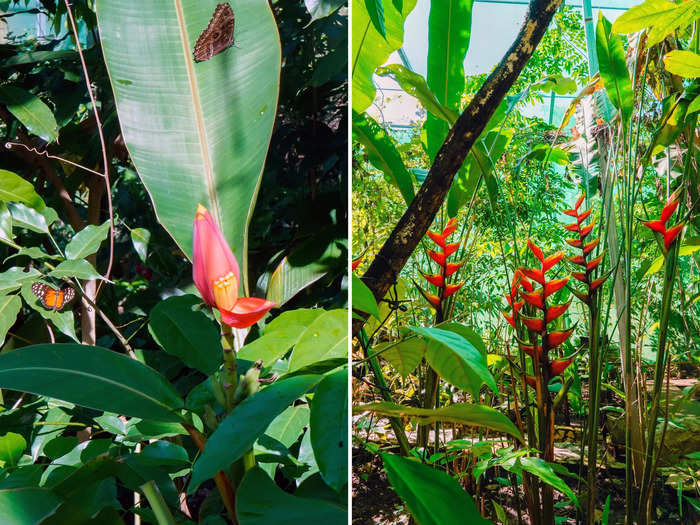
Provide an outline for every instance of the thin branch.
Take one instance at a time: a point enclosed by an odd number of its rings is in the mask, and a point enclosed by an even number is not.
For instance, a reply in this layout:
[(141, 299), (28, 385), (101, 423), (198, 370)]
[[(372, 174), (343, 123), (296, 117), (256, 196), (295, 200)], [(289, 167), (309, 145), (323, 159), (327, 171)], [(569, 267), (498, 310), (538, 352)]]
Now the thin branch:
[(25, 144), (21, 143), (13, 142), (6, 142), (5, 146), (9, 151), (15, 146), (19, 146), (23, 148), (29, 152), (36, 154), (37, 156), (41, 156), (45, 157), (49, 159), (54, 159), (59, 161), (59, 162), (68, 164), (91, 173), (102, 177), (103, 174), (82, 165), (61, 157), (49, 154), (47, 150), (40, 151), (36, 148), (31, 148)]

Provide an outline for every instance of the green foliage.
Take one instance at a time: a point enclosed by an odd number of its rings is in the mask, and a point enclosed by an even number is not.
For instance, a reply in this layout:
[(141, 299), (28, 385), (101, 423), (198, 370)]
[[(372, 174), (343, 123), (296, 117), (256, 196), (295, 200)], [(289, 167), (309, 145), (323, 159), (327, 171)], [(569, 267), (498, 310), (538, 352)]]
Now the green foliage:
[[(142, 6), (114, 15), (114, 2), (100, 3), (100, 28), (91, 1), (71, 2), (105, 137), (109, 187), (102, 176), (103, 154), (82, 66), (72, 40), (64, 1), (41, 0), (51, 31), (40, 39), (14, 26), (24, 2), (0, 2), (13, 32), (0, 51), (0, 68), (7, 79), (0, 97), (0, 142), (15, 144), (0, 151), (0, 311), (2, 412), (0, 509), (7, 523), (122, 522), (139, 513), (146, 522), (171, 513), (174, 521), (222, 522), (228, 511), (216, 486), (206, 474), (196, 495), (187, 497), (195, 460), (207, 462), (230, 424), (243, 451), (226, 475), (240, 490), (238, 523), (255, 523), (243, 500), (249, 496), (251, 513), (262, 504), (271, 517), (286, 516), (290, 509), (337, 524), (347, 521), (347, 491), (315, 456), (334, 468), (338, 465), (337, 436), (346, 431), (336, 423), (330, 446), (322, 430), (312, 442), (311, 403), (326, 423), (340, 414), (338, 388), (316, 396), (316, 385), (347, 363), (347, 198), (344, 193), (347, 177), (347, 9), (338, 0), (235, 3), (235, 46), (207, 61), (193, 65), (188, 50), (208, 23), (217, 1), (185, 7), (181, 21), (188, 41), (183, 42), (176, 13), (155, 5), (159, 28), (176, 28), (166, 36), (150, 29)], [(265, 321), (222, 341), (228, 349), (235, 338), (238, 359), (225, 365), (217, 313), (202, 303), (192, 282), (192, 267), (180, 247), (188, 243), (197, 202), (209, 203), (206, 190), (172, 191), (184, 182), (205, 184), (200, 136), (203, 131), (222, 208), (225, 232), (256, 295), (278, 303)], [(55, 310), (44, 308), (30, 288), (39, 279), (55, 288), (73, 286), (77, 299)], [(181, 81), (186, 63), (192, 64), (198, 95), (166, 75), (177, 71)], [(201, 102), (204, 129), (173, 117), (197, 114), (195, 99)], [(334, 335), (314, 345), (315, 332), (329, 328)], [(298, 348), (299, 368), (288, 374), (291, 356)], [(311, 375), (313, 381), (292, 392), (287, 385), (303, 383)], [(134, 491), (141, 494), (141, 506), (133, 509)], [(88, 427), (94, 430), (79, 439), (75, 434)], [(277, 57), (273, 68), (260, 57)], [(186, 496), (190, 517), (180, 510)], [(266, 478), (252, 483), (255, 471)]]

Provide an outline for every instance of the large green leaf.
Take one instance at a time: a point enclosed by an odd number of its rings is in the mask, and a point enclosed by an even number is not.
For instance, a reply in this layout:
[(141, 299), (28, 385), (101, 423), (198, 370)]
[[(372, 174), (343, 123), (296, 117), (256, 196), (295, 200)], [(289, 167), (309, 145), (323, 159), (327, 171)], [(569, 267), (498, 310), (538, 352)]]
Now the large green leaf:
[(13, 466), (17, 464), (27, 446), (27, 442), (22, 435), (12, 432), (8, 432), (0, 437), (0, 466), (4, 467)]
[(632, 7), (617, 18), (612, 27), (613, 31), (617, 33), (632, 33), (647, 28), (652, 28), (648, 31), (646, 46), (650, 47), (660, 42), (669, 34), (679, 27), (684, 27), (692, 23), (700, 13), (700, 2), (693, 0), (677, 3), (664, 0), (647, 0), (641, 4)]
[(425, 358), (434, 370), (448, 382), (470, 392), (474, 398), (478, 398), (478, 393), (483, 382), (496, 393), (497, 388), (494, 378), (488, 369), (485, 357), (466, 339), (460, 335), (449, 331), (436, 328), (416, 327), (408, 327), (413, 331), (425, 337), (430, 341), (426, 350)]
[(379, 314), (378, 306), (375, 298), (371, 291), (360, 278), (353, 274), (352, 277), (352, 305), (353, 309), (368, 313), (372, 315), (377, 319), (381, 321)]
[(159, 345), (167, 352), (178, 357), (189, 366), (199, 370), (208, 375), (215, 373), (222, 361), (223, 353), (219, 331), (216, 324), (200, 310), (196, 309), (202, 303), (196, 296), (192, 295), (171, 297), (157, 304), (150, 313), (149, 331)]
[(353, 110), (352, 117), (353, 138), (363, 144), (369, 160), (375, 167), (383, 172), (386, 178), (392, 182), (399, 190), (407, 204), (410, 204), (414, 197), (414, 191), (412, 179), (401, 158), (392, 137), (372, 118), (364, 114), (359, 114)]
[(0, 346), (4, 343), (5, 338), (9, 329), (17, 321), (17, 315), (20, 311), (22, 306), (22, 302), (19, 296), (15, 295), (7, 295), (5, 296), (0, 296)]
[(191, 480), (188, 487), (188, 492), (193, 493), (201, 483), (212, 477), (219, 471), (228, 467), (252, 447), (256, 439), (262, 435), (270, 423), (285, 409), (298, 398), (311, 389), (320, 381), (321, 376), (313, 375), (301, 375), (276, 382), (247, 398), (237, 406), (235, 410), (222, 421), (207, 441), (204, 451), (194, 465)]
[(413, 337), (403, 341), (382, 343), (372, 348), (371, 354), (379, 354), (395, 368), (399, 373), (404, 378), (413, 373), (423, 357), (427, 346), (425, 341), (419, 337)]
[(700, 77), (700, 55), (687, 50), (675, 50), (666, 54), (663, 59), (664, 65), (666, 70), (673, 74), (688, 78), (696, 78)]
[(122, 414), (128, 416), (161, 421), (181, 421), (178, 411), (184, 403), (170, 384), (154, 370), (136, 360), (103, 348), (74, 344), (45, 344), (24, 347), (0, 355), (0, 387), (56, 398), (90, 408)]
[(315, 458), (324, 481), (338, 492), (347, 485), (348, 475), (348, 371), (344, 368), (326, 376), (318, 385), (311, 403), (310, 423), (311, 439)]
[(347, 310), (339, 309), (325, 312), (314, 320), (307, 328), (301, 336), (295, 347), (289, 362), (289, 371), (291, 372), (313, 364), (320, 361), (336, 358), (347, 358), (348, 318)]
[(242, 264), (244, 280), (247, 273), (247, 229), (268, 147), (277, 106), (281, 55), (278, 31), (269, 4), (258, 0), (238, 0), (233, 3), (235, 18), (234, 46), (205, 61), (195, 64), (192, 53), (196, 40), (208, 24), (219, 0), (184, 1), (180, 0), (154, 0), (147, 2), (125, 2), (121, 0), (97, 0), (97, 11), (103, 52), (113, 89), (122, 132), (132, 160), (152, 198), (159, 220), (186, 253), (191, 255), (192, 223), (198, 203), (204, 204), (216, 219)]
[[(437, 98), (438, 102), (453, 112), (459, 112), (465, 85), (464, 62), (469, 45), (471, 30), (471, 20), (473, 0), (444, 0), (440, 2), (432, 2), (428, 23), (428, 49), (427, 84)], [(428, 154), (432, 160), (448, 134), (450, 125), (438, 116), (428, 113), (424, 128), (426, 132), (426, 144)]]
[(84, 259), (78, 259), (76, 260), (66, 260), (57, 265), (55, 269), (50, 272), (49, 276), (59, 279), (63, 279), (65, 277), (71, 277), (79, 279), (98, 279), (102, 278), (91, 263)]
[(626, 65), (624, 49), (620, 37), (612, 33), (611, 24), (600, 11), (596, 31), (596, 47), (600, 70), (600, 76), (609, 97), (616, 109), (621, 112), (623, 124), (626, 126), (632, 116), (634, 98), (629, 73)]
[(101, 244), (107, 237), (109, 233), (109, 221), (98, 226), (92, 225), (88, 225), (76, 234), (66, 246), (65, 252), (67, 259), (80, 259), (97, 252)]
[(0, 201), (9, 202), (19, 202), (37, 210), (41, 210), (45, 205), (44, 201), (36, 192), (33, 185), (29, 182), (15, 173), (0, 168)]
[(501, 412), (493, 408), (484, 405), (468, 404), (459, 403), (436, 409), (430, 409), (400, 405), (389, 402), (379, 402), (363, 405), (353, 406), (353, 412), (358, 413), (370, 411), (389, 417), (407, 417), (420, 424), (429, 424), (437, 421), (454, 423), (491, 429), (500, 432), (504, 432), (522, 440), (521, 435), (516, 426)]
[(375, 69), (386, 62), (389, 56), (403, 45), (404, 33), (403, 25), (406, 17), (412, 11), (416, 4), (416, 0), (404, 0), (400, 12), (393, 2), (383, 2), (384, 20), (384, 26), (386, 30), (386, 38), (379, 33), (372, 22), (364, 1), (354, 1), (352, 7), (352, 52), (351, 73), (353, 94), (352, 99), (352, 109), (359, 113), (364, 112), (373, 102), (376, 92), (372, 79)]
[(399, 64), (392, 64), (378, 68), (376, 74), (380, 76), (391, 76), (401, 87), (404, 91), (418, 100), (421, 104), (430, 114), (443, 120), (450, 126), (454, 124), (458, 117), (458, 113), (448, 108), (438, 101), (435, 95), (428, 86), (426, 80), (420, 75)]
[(25, 487), (26, 488), (0, 490), (0, 513), (4, 525), (24, 525), (38, 523), (53, 512), (58, 507), (62, 501), (55, 493), (48, 489), (43, 488)]
[(404, 458), (397, 455), (382, 453), (382, 457), (389, 482), (408, 507), (416, 521), (422, 525), (438, 525), (464, 523), (479, 525), (491, 523), (481, 516), (472, 498), (454, 478), (415, 459)]
[(560, 477), (556, 475), (552, 468), (547, 462), (540, 458), (534, 457), (523, 457), (519, 459), (519, 465), (526, 471), (537, 476), (544, 482), (555, 488), (566, 495), (578, 506), (578, 501), (573, 491)]
[[(275, 302), (278, 307), (284, 304), (295, 296), (302, 290), (322, 278), (328, 272), (327, 268), (323, 263), (315, 262), (301, 266), (293, 266), (286, 255), (271, 274), (265, 274), (266, 280), (265, 293), (266, 299)], [(260, 287), (260, 280), (258, 284)]]
[(24, 282), (32, 282), (38, 279), (41, 275), (39, 271), (34, 268), (30, 268), (26, 273), (22, 267), (13, 267), (0, 274), (0, 294), (6, 294), (20, 288)]
[(263, 359), (263, 366), (267, 367), (283, 356), (300, 340), (307, 328), (316, 318), (325, 313), (323, 309), (298, 309), (282, 313), (265, 327), (263, 335), (259, 338), (243, 346), (238, 353), (238, 358), (251, 361)]
[(254, 468), (247, 473), (242, 482), (237, 494), (237, 514), (240, 525), (266, 525), (278, 523), (302, 523), (332, 525), (345, 525), (348, 520), (348, 514), (346, 510), (325, 500), (293, 496), (283, 491), (260, 468)]
[(58, 138), (58, 127), (53, 114), (48, 106), (38, 97), (16, 86), (10, 85), (4, 85), (0, 87), (0, 100), (15, 117), (26, 127), (29, 132), (38, 136), (48, 142), (52, 142)]

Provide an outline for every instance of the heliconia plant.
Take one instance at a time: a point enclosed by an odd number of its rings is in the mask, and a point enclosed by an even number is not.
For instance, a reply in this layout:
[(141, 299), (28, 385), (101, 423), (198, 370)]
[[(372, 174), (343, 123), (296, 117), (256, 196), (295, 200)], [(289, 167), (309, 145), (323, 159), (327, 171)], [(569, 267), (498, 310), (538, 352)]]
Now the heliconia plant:
[(663, 237), (664, 254), (667, 254), (672, 244), (678, 239), (682, 232), (685, 223), (681, 222), (671, 227), (667, 227), (668, 222), (678, 207), (679, 203), (680, 190), (676, 190), (668, 199), (663, 208), (659, 219), (650, 221), (642, 222), (646, 227), (659, 234)]
[[(521, 372), (523, 382), (535, 390), (538, 428), (536, 434), (536, 439), (531, 439), (532, 444), (536, 443), (542, 458), (550, 463), (554, 458), (554, 401), (547, 387), (551, 379), (561, 375), (564, 371), (575, 360), (575, 354), (561, 359), (550, 359), (550, 352), (561, 346), (570, 338), (574, 328), (553, 329), (549, 326), (566, 312), (571, 305), (571, 301), (564, 303), (552, 303), (550, 297), (567, 285), (570, 275), (557, 279), (549, 279), (547, 273), (554, 269), (565, 256), (561, 251), (548, 256), (532, 241), (528, 240), (527, 244), (539, 265), (532, 268), (521, 267), (515, 272), (509, 293), (505, 293), (507, 301), (511, 308), (509, 312), (502, 312), (507, 322), (514, 328), (521, 351), (528, 355), (532, 362), (533, 375), (527, 375), (524, 366)], [(531, 480), (528, 484), (527, 502), (531, 513), (541, 506), (542, 515), (544, 524), (550, 522), (553, 516), (553, 493), (551, 487)], [(531, 426), (530, 431), (531, 437), (535, 438), (535, 432)]]
[(571, 292), (586, 305), (589, 313), (588, 326), (589, 366), (589, 422), (587, 427), (588, 473), (587, 479), (588, 491), (588, 515), (593, 517), (595, 509), (596, 468), (598, 435), (601, 363), (600, 356), (600, 329), (601, 321), (598, 300), (599, 290), (609, 275), (601, 273), (601, 265), (604, 259), (605, 249), (596, 254), (596, 249), (600, 243), (600, 237), (592, 237), (592, 232), (596, 224), (590, 220), (593, 208), (583, 211), (579, 211), (585, 199), (582, 193), (578, 198), (573, 208), (564, 210), (563, 213), (575, 219), (573, 224), (566, 225), (565, 229), (576, 234), (576, 237), (567, 239), (567, 243), (578, 251), (576, 255), (569, 257), (570, 261), (582, 269), (571, 274), (574, 278), (584, 284), (586, 290), (582, 291), (570, 286)]
[(640, 516), (650, 516), (653, 484), (655, 472), (658, 465), (658, 453), (662, 449), (665, 433), (662, 433), (660, 440), (656, 441), (657, 423), (660, 416), (659, 412), (664, 374), (669, 358), (667, 344), (668, 329), (672, 307), (672, 297), (678, 263), (678, 245), (685, 223), (682, 221), (671, 227), (666, 227), (669, 221), (678, 208), (680, 200), (681, 188), (670, 195), (662, 209), (659, 219), (643, 222), (644, 226), (661, 235), (663, 240), (662, 247), (664, 255), (664, 277), (658, 333), (658, 342), (654, 376), (654, 383), (649, 414), (646, 442), (646, 458), (641, 483), (641, 489), (638, 512)]
[(446, 260), (460, 248), (461, 240), (450, 244), (447, 239), (457, 230), (457, 223), (455, 218), (451, 218), (440, 233), (432, 231), (427, 231), (427, 236), (440, 247), (438, 251), (428, 250), (428, 255), (439, 267), (438, 273), (425, 273), (421, 272), (423, 277), (438, 290), (435, 294), (426, 292), (421, 289), (421, 293), (432, 306), (436, 309), (438, 322), (442, 321), (444, 316), (443, 303), (463, 286), (464, 282), (448, 283), (448, 279), (456, 273), (462, 266), (464, 262), (451, 263)]

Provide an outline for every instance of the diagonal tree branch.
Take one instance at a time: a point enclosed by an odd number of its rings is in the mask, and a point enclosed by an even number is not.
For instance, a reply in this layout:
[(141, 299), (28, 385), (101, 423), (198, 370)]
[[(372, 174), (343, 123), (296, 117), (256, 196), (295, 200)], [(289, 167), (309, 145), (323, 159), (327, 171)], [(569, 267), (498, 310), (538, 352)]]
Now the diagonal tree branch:
[[(562, 0), (532, 0), (525, 20), (515, 41), (502, 60), (480, 88), (472, 101), (454, 124), (437, 154), (426, 179), (413, 200), (397, 224), (362, 278), (378, 302), (383, 298), (416, 247), (427, 231), (444, 200), (455, 176), (470, 150), (498, 106), (525, 66), (545, 32)], [(357, 335), (365, 320), (354, 319), (353, 324), (353, 336)]]

